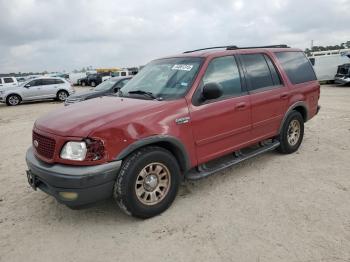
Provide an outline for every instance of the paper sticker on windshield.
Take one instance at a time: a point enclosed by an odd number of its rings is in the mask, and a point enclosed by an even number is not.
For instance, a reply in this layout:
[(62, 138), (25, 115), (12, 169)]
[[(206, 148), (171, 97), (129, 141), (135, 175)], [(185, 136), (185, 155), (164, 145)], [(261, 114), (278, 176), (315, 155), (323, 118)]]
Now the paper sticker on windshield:
[(193, 67), (193, 65), (179, 64), (175, 64), (172, 68), (172, 70), (178, 70), (187, 71), (191, 71), (191, 70)]

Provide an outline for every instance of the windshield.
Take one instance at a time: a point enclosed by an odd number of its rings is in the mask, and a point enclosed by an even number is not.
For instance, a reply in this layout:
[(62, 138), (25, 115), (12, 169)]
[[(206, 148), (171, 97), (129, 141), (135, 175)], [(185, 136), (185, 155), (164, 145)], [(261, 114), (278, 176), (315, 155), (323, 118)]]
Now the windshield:
[(160, 100), (163, 99), (175, 99), (183, 96), (191, 86), (194, 79), (200, 67), (203, 58), (188, 58), (170, 58), (152, 61), (148, 64), (132, 79), (124, 86), (121, 90), (123, 96), (132, 96), (136, 94), (140, 96), (141, 92), (150, 94)]
[(115, 82), (116, 81), (107, 80), (103, 82), (97, 86), (92, 90), (97, 91), (104, 91), (108, 90), (114, 86)]

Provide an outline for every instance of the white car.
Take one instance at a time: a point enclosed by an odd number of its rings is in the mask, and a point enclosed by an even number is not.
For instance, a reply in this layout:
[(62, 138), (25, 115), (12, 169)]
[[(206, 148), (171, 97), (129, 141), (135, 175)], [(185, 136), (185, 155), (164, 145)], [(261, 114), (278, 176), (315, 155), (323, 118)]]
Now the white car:
[(18, 85), (17, 79), (14, 77), (0, 77), (0, 90), (7, 87), (17, 87)]
[(69, 82), (64, 79), (55, 77), (41, 77), (29, 81), (17, 87), (9, 87), (0, 89), (0, 102), (5, 103), (10, 106), (15, 106), (19, 104), (23, 101), (29, 101), (47, 99), (56, 99), (59, 101), (65, 101), (67, 97), (75, 92), (74, 88), (73, 88)]

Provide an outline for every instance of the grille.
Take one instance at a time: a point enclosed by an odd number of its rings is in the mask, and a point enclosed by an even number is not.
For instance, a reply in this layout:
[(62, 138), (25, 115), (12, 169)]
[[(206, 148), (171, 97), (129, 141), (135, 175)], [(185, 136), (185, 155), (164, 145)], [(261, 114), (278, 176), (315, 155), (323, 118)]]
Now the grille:
[[(37, 133), (33, 132), (33, 141), (33, 145), (37, 153), (42, 156), (48, 159), (52, 159), (54, 155), (55, 145), (55, 140), (51, 138), (41, 135)], [(37, 143), (35, 142), (34, 141), (37, 141)]]

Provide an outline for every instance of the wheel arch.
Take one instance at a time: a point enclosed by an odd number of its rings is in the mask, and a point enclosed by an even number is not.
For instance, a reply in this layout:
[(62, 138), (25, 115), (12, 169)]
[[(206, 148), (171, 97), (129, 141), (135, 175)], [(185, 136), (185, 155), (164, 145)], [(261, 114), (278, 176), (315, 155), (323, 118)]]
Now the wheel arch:
[(171, 136), (158, 135), (139, 140), (131, 144), (124, 149), (117, 155), (116, 160), (122, 160), (129, 155), (137, 150), (147, 146), (158, 146), (168, 150), (173, 154), (177, 161), (180, 167), (181, 171), (186, 171), (190, 169), (190, 160), (187, 151), (184, 146), (180, 140), (176, 138)]
[(307, 122), (308, 118), (308, 114), (309, 114), (307, 106), (305, 102), (301, 101), (299, 101), (290, 106), (285, 114), (283, 118), (279, 129), (279, 133), (280, 133), (286, 120), (288, 116), (292, 111), (296, 111), (299, 112), (302, 116), (304, 120), (304, 122)]
[(69, 93), (66, 89), (62, 88), (58, 90), (57, 89), (56, 96), (57, 97), (59, 92), (63, 91), (67, 93), (69, 97)]
[(21, 95), (18, 93), (12, 92), (8, 94), (7, 94), (4, 100), (6, 101), (4, 102), (6, 102), (9, 96), (14, 95), (19, 96), (20, 97), (20, 101), (23, 101), (23, 99)]

